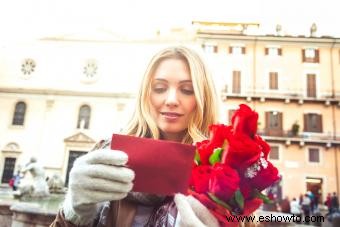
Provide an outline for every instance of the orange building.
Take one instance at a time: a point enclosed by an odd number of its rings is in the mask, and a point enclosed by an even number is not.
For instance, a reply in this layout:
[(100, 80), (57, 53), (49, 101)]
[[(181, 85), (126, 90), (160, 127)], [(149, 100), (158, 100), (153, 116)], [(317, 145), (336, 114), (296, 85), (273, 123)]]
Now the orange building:
[(222, 95), (224, 120), (229, 121), (231, 115), (240, 103), (247, 103), (259, 113), (259, 132), (271, 146), (270, 160), (280, 169), (282, 179), (280, 196), (298, 197), (302, 192), (311, 191), (324, 201), (327, 192), (339, 192), (340, 181), (338, 164), (340, 160), (340, 98), (340, 40), (332, 37), (316, 37), (316, 26), (311, 28), (311, 37), (283, 35), (279, 25), (275, 35), (259, 35), (248, 28), (258, 26), (258, 24), (202, 22), (196, 21), (197, 40), (203, 47), (214, 69), (214, 75)]

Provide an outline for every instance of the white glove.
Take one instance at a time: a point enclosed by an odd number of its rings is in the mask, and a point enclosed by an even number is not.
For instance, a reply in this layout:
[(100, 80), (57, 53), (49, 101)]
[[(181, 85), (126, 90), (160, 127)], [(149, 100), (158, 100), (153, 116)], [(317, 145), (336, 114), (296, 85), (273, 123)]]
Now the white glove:
[(201, 204), (198, 200), (191, 196), (186, 196), (182, 194), (176, 194), (174, 198), (174, 200), (178, 210), (179, 220), (179, 226), (182, 227), (219, 227), (219, 225), (218, 221), (203, 204)]
[(127, 154), (121, 151), (114, 151), (107, 149), (101, 149), (90, 152), (78, 158), (74, 163), (73, 167), (70, 172), (68, 191), (63, 206), (63, 210), (65, 217), (65, 219), (77, 225), (84, 225), (91, 224), (97, 212), (98, 203), (108, 201), (119, 200), (127, 196), (127, 194), (133, 187), (132, 181), (135, 175), (133, 171), (123, 166), (127, 162), (128, 158)]

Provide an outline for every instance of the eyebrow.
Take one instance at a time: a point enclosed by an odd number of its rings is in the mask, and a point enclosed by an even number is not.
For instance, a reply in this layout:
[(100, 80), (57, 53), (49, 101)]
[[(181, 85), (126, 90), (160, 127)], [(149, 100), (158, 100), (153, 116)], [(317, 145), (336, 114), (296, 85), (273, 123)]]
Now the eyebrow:
[[(182, 80), (180, 81), (178, 82), (180, 83), (192, 83), (192, 80)], [(157, 81), (168, 82), (166, 79), (158, 78), (153, 79)]]

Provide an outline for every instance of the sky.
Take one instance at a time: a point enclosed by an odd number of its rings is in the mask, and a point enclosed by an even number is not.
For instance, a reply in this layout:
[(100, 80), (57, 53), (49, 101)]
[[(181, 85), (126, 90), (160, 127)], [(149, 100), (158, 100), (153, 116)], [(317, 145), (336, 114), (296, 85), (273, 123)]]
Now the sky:
[(340, 37), (340, 13), (337, 12), (340, 7), (340, 1), (336, 0), (238, 0), (231, 1), (227, 0), (148, 0), (38, 0), (14, 0), (8, 1), (0, 0), (0, 27), (1, 31), (0, 40), (12, 41), (36, 39), (48, 36), (60, 36), (80, 33), (84, 31), (93, 31), (100, 29), (116, 33), (128, 33), (133, 30), (135, 34), (173, 27), (186, 27), (191, 25), (191, 21), (196, 20), (231, 22), (253, 22), (260, 23), (261, 29), (264, 33), (274, 33), (276, 24), (280, 24), (285, 32), (289, 34), (308, 34), (312, 23), (316, 23), (319, 35), (328, 35)]

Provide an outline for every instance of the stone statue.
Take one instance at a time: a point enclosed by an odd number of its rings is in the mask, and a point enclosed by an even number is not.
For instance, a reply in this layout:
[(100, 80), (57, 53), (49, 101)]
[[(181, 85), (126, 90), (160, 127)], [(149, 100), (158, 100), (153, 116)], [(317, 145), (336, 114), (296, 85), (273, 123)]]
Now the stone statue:
[(60, 175), (56, 174), (53, 174), (52, 177), (47, 180), (47, 182), (50, 194), (51, 193), (65, 193), (65, 189), (63, 180), (61, 179)]
[[(18, 187), (18, 190), (14, 192), (14, 196), (19, 198), (24, 197), (45, 197), (49, 195), (49, 191), (47, 183), (45, 179), (45, 172), (42, 166), (38, 164), (36, 158), (32, 157), (28, 163), (21, 170), (22, 174), (26, 177), (22, 180)], [(24, 175), (28, 172), (32, 175), (32, 179), (28, 180), (25, 178), (28, 176)]]

